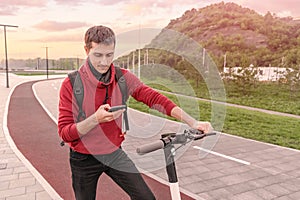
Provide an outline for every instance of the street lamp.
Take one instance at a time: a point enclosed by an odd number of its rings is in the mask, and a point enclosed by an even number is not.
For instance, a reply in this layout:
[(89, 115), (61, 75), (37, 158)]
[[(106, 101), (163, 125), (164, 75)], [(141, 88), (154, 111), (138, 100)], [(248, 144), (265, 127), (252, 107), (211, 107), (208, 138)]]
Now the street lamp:
[(18, 28), (18, 26), (11, 25), (1, 24), (0, 25), (1, 26), (5, 27), (4, 28), (4, 33), (5, 45), (5, 49), (6, 65), (6, 87), (9, 88), (9, 83), (8, 68), (8, 60), (7, 51), (7, 47), (6, 32), (6, 27), (13, 27)]
[(51, 47), (46, 46), (42, 48), (45, 48), (45, 52), (46, 50), (45, 55), (46, 69), (46, 74), (48, 80), (49, 74), (49, 64), (48, 53), (48, 49)]
[(48, 48), (46, 45), (45, 50), (46, 48), (46, 70), (47, 78), (48, 80), (49, 72), (48, 59)]

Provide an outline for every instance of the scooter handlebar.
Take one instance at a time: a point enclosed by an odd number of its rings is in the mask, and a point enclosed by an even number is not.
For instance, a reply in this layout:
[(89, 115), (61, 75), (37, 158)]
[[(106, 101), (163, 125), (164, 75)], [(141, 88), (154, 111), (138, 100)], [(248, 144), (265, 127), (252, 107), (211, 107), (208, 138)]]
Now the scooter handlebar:
[(164, 142), (161, 140), (159, 140), (148, 144), (146, 144), (137, 148), (136, 151), (137, 153), (141, 155), (152, 152), (153, 151), (160, 149), (163, 149), (164, 147)]
[(191, 139), (192, 140), (198, 140), (203, 138), (207, 136), (215, 135), (217, 134), (216, 132), (206, 133), (196, 134), (192, 132), (194, 134), (188, 134), (188, 132), (185, 134), (170, 135), (171, 137), (162, 138), (162, 139), (143, 145), (137, 148), (136, 151), (139, 155), (141, 155), (155, 151), (159, 149), (163, 149), (169, 142), (172, 142), (174, 144), (184, 144), (187, 142), (187, 138)]
[(203, 134), (205, 133), (199, 135), (195, 135), (194, 138), (194, 140), (198, 140), (203, 138), (207, 136), (210, 136), (218, 134), (215, 132), (209, 132), (211, 133), (207, 133)]

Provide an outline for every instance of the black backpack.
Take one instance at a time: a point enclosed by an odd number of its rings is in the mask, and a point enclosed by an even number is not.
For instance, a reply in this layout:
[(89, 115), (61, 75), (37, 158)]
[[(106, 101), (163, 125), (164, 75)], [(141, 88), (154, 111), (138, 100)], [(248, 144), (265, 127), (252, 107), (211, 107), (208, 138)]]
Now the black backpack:
[[(79, 111), (76, 122), (78, 122), (85, 119), (86, 117), (85, 113), (82, 108), (82, 106), (84, 95), (84, 90), (82, 81), (79, 73), (78, 70), (77, 70), (68, 74), (73, 90), (73, 94), (74, 94), (78, 107), (79, 107)], [(115, 67), (115, 78), (118, 84), (122, 94), (122, 104), (126, 106), (126, 100), (127, 102), (129, 96), (128, 93), (126, 81), (124, 77), (120, 67)], [(127, 109), (126, 109), (123, 114), (123, 120), (125, 127), (125, 132), (129, 130), (129, 125), (128, 120)], [(63, 146), (65, 141), (61, 141), (61, 146)]]

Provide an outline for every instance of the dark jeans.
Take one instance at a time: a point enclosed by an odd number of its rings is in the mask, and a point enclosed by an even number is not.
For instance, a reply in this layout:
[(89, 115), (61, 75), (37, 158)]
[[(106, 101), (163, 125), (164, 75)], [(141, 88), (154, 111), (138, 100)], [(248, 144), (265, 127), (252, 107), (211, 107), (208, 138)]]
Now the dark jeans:
[(110, 154), (104, 155), (91, 155), (83, 154), (70, 150), (70, 164), (72, 172), (72, 184), (76, 199), (79, 200), (94, 200), (96, 196), (97, 183), (100, 176), (103, 172), (105, 173), (125, 191), (132, 199), (143, 200), (154, 200), (155, 198), (153, 194), (149, 188), (144, 181), (141, 175), (137, 169), (132, 161), (122, 149), (119, 149), (114, 152)]

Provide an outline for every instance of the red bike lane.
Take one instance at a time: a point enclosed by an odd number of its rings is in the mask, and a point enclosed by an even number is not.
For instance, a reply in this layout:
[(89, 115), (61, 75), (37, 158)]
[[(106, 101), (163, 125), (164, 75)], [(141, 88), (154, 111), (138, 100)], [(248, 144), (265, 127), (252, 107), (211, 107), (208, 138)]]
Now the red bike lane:
[[(36, 81), (24, 83), (16, 87), (11, 96), (8, 112), (8, 120), (7, 118), (9, 132), (17, 147), (36, 169), (63, 199), (68, 200), (75, 199), (73, 193), (71, 185), (71, 174), (68, 159), (69, 161), (68, 155), (69, 151), (68, 147), (61, 147), (57, 131), (57, 126), (44, 110), (36, 99), (32, 90), (32, 86)], [(129, 199), (128, 195), (122, 190), (106, 175), (102, 175), (99, 181), (98, 188), (97, 199)], [(172, 198), (171, 197), (168, 185), (163, 184), (143, 174), (145, 180), (155, 195), (157, 199), (167, 200)], [(185, 194), (181, 193), (182, 200), (189, 200), (193, 199)]]

